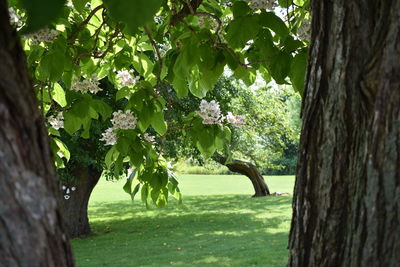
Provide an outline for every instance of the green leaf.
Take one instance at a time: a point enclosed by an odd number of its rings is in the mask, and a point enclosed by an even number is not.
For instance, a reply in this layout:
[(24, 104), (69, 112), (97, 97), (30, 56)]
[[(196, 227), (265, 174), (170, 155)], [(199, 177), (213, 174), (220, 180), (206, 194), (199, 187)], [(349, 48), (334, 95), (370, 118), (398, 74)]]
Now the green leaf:
[(23, 31), (27, 33), (36, 31), (54, 21), (61, 13), (63, 7), (65, 3), (65, 0), (20, 0), (20, 1), (28, 16), (27, 21), (27, 27)]
[(263, 12), (259, 15), (260, 17), (260, 24), (263, 26), (267, 27), (273, 31), (277, 34), (281, 36), (282, 40), (288, 36), (289, 32), (289, 31), (285, 23), (277, 16), (272, 12)]
[(90, 103), (91, 107), (93, 107), (95, 111), (96, 111), (101, 114), (103, 121), (110, 117), (112, 112), (112, 108), (107, 104), (101, 100), (93, 99)]
[(186, 97), (188, 94), (188, 85), (185, 79), (182, 79), (176, 76), (175, 76), (172, 83), (173, 87), (176, 92), (178, 97), (181, 98)]
[(226, 34), (226, 38), (228, 42), (232, 48), (242, 48), (246, 43), (248, 41), (256, 38), (258, 32), (260, 28), (258, 21), (258, 17), (254, 16), (247, 16), (243, 17), (240, 17), (234, 20), (229, 24), (228, 29)]
[(148, 184), (144, 184), (142, 187), (141, 192), (141, 198), (142, 202), (146, 203), (146, 208), (148, 205), (148, 201), (147, 201), (149, 193), (149, 189), (148, 186), (149, 188)]
[(60, 105), (61, 107), (65, 107), (67, 104), (65, 93), (64, 89), (57, 83), (54, 83), (54, 86), (51, 92), (52, 99)]
[(73, 3), (76, 10), (80, 13), (83, 11), (85, 6), (88, 1), (89, 0), (72, 0)]
[(285, 79), (288, 75), (290, 71), (291, 67), (292, 56), (289, 53), (282, 51), (277, 55), (273, 58), (273, 60), (269, 63), (269, 67), (268, 69), (271, 75), (278, 84), (283, 84), (285, 83)]
[(247, 3), (243, 1), (237, 1), (236, 3), (235, 1), (232, 7), (232, 12), (235, 19), (246, 15), (250, 13), (251, 11), (251, 10)]
[(135, 32), (140, 27), (151, 21), (158, 10), (160, 9), (162, 1), (160, 0), (104, 0), (104, 3), (111, 15), (115, 20), (120, 21), (126, 24), (128, 28), (131, 32)]
[(308, 56), (306, 52), (300, 52), (294, 57), (292, 61), (291, 68), (289, 76), (293, 86), (295, 90), (299, 92), (301, 94), (303, 94), (304, 84), (305, 75), (307, 67), (307, 60)]
[(164, 120), (164, 115), (163, 111), (159, 111), (161, 112), (155, 112), (152, 117), (151, 124), (155, 131), (161, 135), (164, 135), (167, 130), (167, 125), (165, 121)]
[(128, 177), (127, 180), (124, 186), (123, 185), (123, 190), (130, 195), (131, 195), (131, 181)]
[(293, 0), (278, 0), (279, 5), (283, 8), (287, 8), (291, 6), (293, 2)]
[(70, 158), (70, 153), (67, 147), (62, 141), (57, 138), (53, 138), (54, 142), (55, 142), (59, 149), (59, 152), (61, 152), (67, 160), (67, 162)]
[(113, 145), (110, 150), (107, 153), (105, 157), (105, 163), (107, 168), (109, 169), (114, 163), (118, 157), (119, 156), (119, 152), (117, 150)]
[(82, 123), (81, 119), (74, 114), (70, 110), (65, 112), (64, 113), (64, 129), (67, 133), (71, 135), (76, 132), (81, 128), (82, 124)]

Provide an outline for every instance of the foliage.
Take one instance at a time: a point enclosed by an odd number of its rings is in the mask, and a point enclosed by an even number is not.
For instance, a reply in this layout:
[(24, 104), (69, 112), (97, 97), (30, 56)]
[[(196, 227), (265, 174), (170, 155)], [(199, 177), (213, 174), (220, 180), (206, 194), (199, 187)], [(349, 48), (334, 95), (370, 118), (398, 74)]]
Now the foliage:
[[(186, 192), (183, 205), (170, 205), (162, 209), (149, 210), (137, 205), (131, 205), (128, 197), (119, 193), (121, 183), (111, 183), (101, 182), (95, 189), (89, 205), (89, 212), (92, 227), (96, 235), (83, 239), (72, 240), (73, 249), (78, 266), (99, 266), (106, 265), (129, 266), (166, 266), (171, 265), (186, 266), (190, 263), (195, 266), (213, 266), (225, 264), (229, 266), (284, 266), (287, 261), (287, 237), (290, 226), (291, 210), (291, 197), (248, 198), (253, 189), (245, 176), (178, 176), (182, 189)], [(269, 181), (279, 192), (292, 192), (294, 177), (290, 177), (271, 177)], [(134, 257), (127, 257), (132, 251), (136, 252)]]
[[(268, 82), (272, 77), (278, 85), (292, 82), (299, 91), (304, 78), (305, 63), (304, 56), (307, 50), (307, 41), (300, 40), (297, 32), (308, 12), (308, 1), (294, 1), (286, 10), (286, 23), (271, 10), (249, 8), (248, 3), (241, 1), (218, 2), (213, 0), (188, 2), (152, 0), (120, 0), (116, 1), (86, 0), (67, 1), (64, 6), (62, 0), (37, 2), (12, 0), (8, 3), (13, 9), (13, 17), (20, 16), (15, 25), (20, 33), (31, 33), (22, 37), (22, 43), (27, 55), (27, 61), (43, 114), (53, 121), (49, 126), (49, 133), (52, 139), (54, 156), (57, 167), (63, 168), (70, 155), (67, 146), (59, 139), (60, 131), (86, 139), (90, 138), (92, 126), (97, 119), (107, 123), (117, 111), (97, 95), (109, 96), (109, 92), (99, 87), (99, 80), (106, 79), (118, 89), (116, 100), (125, 99), (124, 112), (132, 112), (138, 122), (126, 129), (111, 128), (104, 132), (102, 140), (116, 140), (105, 155), (104, 162), (111, 176), (118, 177), (124, 174), (127, 164), (136, 169), (134, 176), (128, 179), (125, 190), (134, 196), (137, 192), (136, 180), (141, 186), (142, 200), (152, 199), (157, 206), (166, 205), (169, 193), (176, 196), (177, 184), (168, 169), (160, 147), (145, 136), (155, 133), (160, 141), (169, 129), (165, 121), (165, 111), (168, 107), (170, 93), (173, 89), (179, 97), (187, 96), (189, 92), (199, 98), (205, 97), (212, 88), (226, 68), (230, 68), (236, 78), (248, 85), (253, 83), (258, 72)], [(190, 114), (184, 123), (191, 129), (188, 133), (202, 154), (209, 157), (217, 150), (226, 150), (231, 138), (229, 128), (225, 125), (205, 125), (197, 114)], [(63, 121), (54, 122), (62, 113)], [(34, 31), (45, 25), (40, 31)], [(63, 123), (64, 129), (58, 129)]]

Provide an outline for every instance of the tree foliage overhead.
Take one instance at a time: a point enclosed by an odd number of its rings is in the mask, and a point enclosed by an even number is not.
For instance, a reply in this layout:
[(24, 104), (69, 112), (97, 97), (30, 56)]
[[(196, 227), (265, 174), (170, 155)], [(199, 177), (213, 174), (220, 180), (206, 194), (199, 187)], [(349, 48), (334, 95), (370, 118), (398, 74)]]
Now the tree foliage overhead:
[[(74, 0), (65, 2), (61, 0), (25, 1), (10, 0), (11, 20), (21, 34), (29, 68), (42, 112), (48, 119), (49, 133), (57, 167), (62, 168), (70, 157), (69, 149), (59, 138), (61, 130), (75, 137), (90, 138), (93, 121), (101, 120), (110, 126), (103, 134), (102, 140), (109, 148), (104, 159), (105, 167), (116, 177), (121, 175), (128, 165), (135, 168), (124, 189), (133, 196), (140, 190), (142, 198), (146, 203), (152, 200), (158, 207), (167, 204), (169, 194), (179, 197), (176, 180), (169, 171), (160, 146), (152, 140), (161, 141), (169, 129), (164, 115), (171, 106), (172, 89), (181, 98), (191, 94), (199, 98), (204, 98), (227, 68), (246, 85), (252, 85), (259, 74), (267, 81), (273, 80), (278, 84), (292, 83), (294, 88), (300, 92), (303, 86), (308, 42), (304, 39), (307, 34), (308, 1), (278, 1), (280, 6), (274, 6), (272, 1), (230, 1), (202, 0), (183, 1), (139, 0)], [(183, 128), (189, 129), (192, 140), (202, 154), (209, 157), (217, 150), (226, 151), (231, 138), (227, 120), (221, 119), (218, 123), (204, 124), (204, 118), (193, 112), (185, 118)], [(101, 79), (111, 82), (117, 90), (115, 97), (117, 104), (112, 107), (105, 99), (110, 97), (111, 92), (98, 86)]]

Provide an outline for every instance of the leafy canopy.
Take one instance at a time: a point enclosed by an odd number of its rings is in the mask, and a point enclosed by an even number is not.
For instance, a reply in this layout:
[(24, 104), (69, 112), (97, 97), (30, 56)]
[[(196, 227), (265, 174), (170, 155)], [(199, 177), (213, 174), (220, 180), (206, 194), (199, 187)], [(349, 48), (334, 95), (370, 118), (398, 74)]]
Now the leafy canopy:
[[(276, 9), (254, 8), (253, 3), (235, 0), (231, 1), (201, 0), (184, 1), (168, 0), (74, 0), (65, 2), (61, 0), (11, 0), (13, 24), (22, 35), (22, 43), (27, 55), (28, 64), (42, 112), (48, 119), (48, 128), (57, 167), (62, 168), (70, 157), (68, 148), (59, 137), (61, 131), (80, 138), (90, 138), (93, 121), (102, 121), (110, 127), (103, 135), (102, 139), (109, 148), (104, 159), (104, 165), (114, 177), (120, 177), (129, 166), (134, 169), (123, 189), (134, 197), (140, 190), (142, 200), (148, 204), (151, 200), (158, 206), (165, 206), (170, 194), (179, 198), (180, 194), (173, 174), (168, 170), (167, 163), (163, 156), (163, 138), (169, 132), (164, 113), (172, 107), (171, 102), (172, 89), (179, 98), (191, 94), (199, 98), (207, 96), (221, 75), (229, 69), (235, 77), (248, 86), (253, 84), (257, 75), (279, 84), (291, 84), (301, 93), (304, 81), (308, 41), (299, 38), (307, 33), (305, 20), (308, 16), (308, 1), (278, 1), (281, 7)], [(208, 157), (218, 150), (225, 150), (232, 137), (225, 121), (220, 124), (205, 124), (196, 113), (189, 114), (181, 128), (189, 129), (193, 141), (202, 154)], [(118, 90), (115, 96), (116, 105), (112, 106), (104, 99), (111, 96), (107, 89), (99, 87), (99, 80), (110, 83)], [(129, 120), (129, 125), (122, 123)]]

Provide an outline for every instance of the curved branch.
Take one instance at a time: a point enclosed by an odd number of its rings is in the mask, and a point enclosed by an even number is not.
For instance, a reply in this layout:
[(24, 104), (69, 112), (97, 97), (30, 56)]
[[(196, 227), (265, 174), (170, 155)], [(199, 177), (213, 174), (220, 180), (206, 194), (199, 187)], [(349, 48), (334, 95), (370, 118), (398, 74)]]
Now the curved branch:
[(202, 2), (202, 0), (193, 0), (187, 4), (177, 13), (172, 16), (170, 24), (173, 26), (174, 26), (178, 23), (184, 18), (188, 15), (194, 13), (200, 5)]

